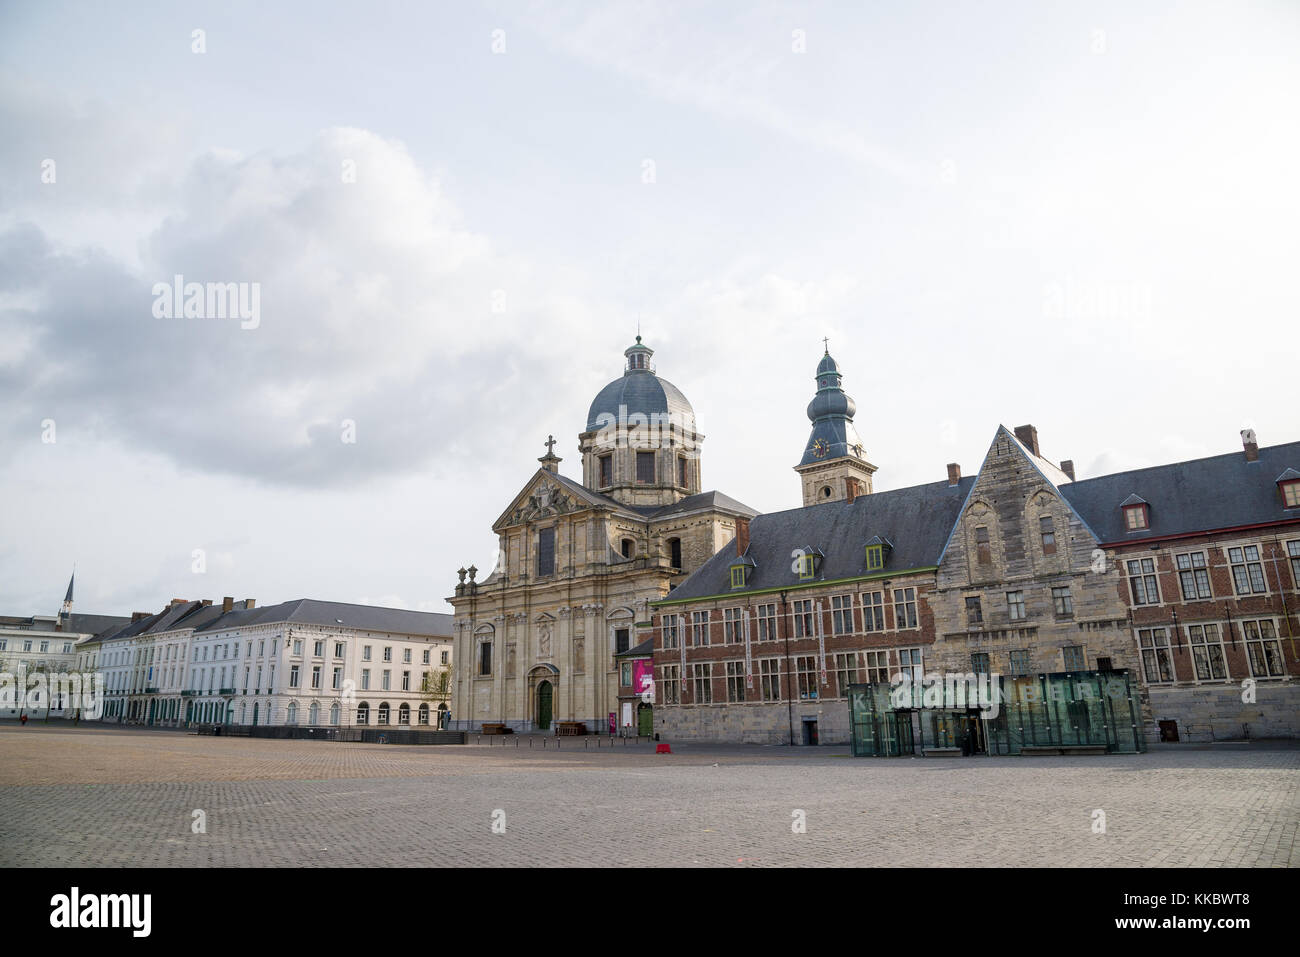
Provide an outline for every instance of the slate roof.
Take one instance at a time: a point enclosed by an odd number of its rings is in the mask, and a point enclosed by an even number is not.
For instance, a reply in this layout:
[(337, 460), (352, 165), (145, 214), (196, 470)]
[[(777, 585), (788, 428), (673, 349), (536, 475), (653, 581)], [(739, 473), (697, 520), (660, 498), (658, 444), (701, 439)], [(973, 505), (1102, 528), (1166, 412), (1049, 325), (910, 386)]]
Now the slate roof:
[(243, 626), (276, 623), (320, 624), (414, 636), (451, 637), (453, 619), (450, 614), (407, 610), (309, 599), (299, 599), (271, 606), (232, 611), (197, 629), (196, 633)]
[(614, 658), (650, 657), (653, 653), (653, 646), (654, 642), (653, 637), (650, 637), (624, 652), (615, 654)]
[(69, 617), (68, 631), (93, 635), (97, 635), (108, 629), (118, 627), (129, 622), (130, 618), (126, 616), (119, 616), (84, 614), (73, 613)]
[[(940, 482), (859, 496), (852, 504), (839, 501), (760, 515), (751, 521), (748, 555), (755, 563), (746, 588), (731, 590), (729, 568), (737, 559), (734, 540), (669, 593), (665, 601), (748, 593), (763, 589), (806, 585), (792, 569), (792, 549), (812, 547), (824, 553), (817, 570), (816, 582), (879, 574), (900, 574), (910, 569), (936, 566), (975, 478), (968, 475), (956, 485)], [(866, 567), (865, 544), (876, 535), (889, 540), (894, 545), (882, 570), (869, 573)]]
[(650, 514), (649, 519), (656, 520), (695, 510), (717, 510), (739, 514), (751, 518), (757, 515), (757, 511), (723, 493), (713, 490), (688, 496), (676, 503), (658, 508)]
[[(673, 424), (694, 429), (694, 414), (690, 403), (677, 387), (648, 370), (630, 370), (620, 378), (609, 383), (597, 395), (590, 406), (586, 428), (589, 432), (617, 423), (622, 406), (624, 419), (638, 413), (648, 415), (668, 413)], [(613, 416), (613, 423), (609, 420), (601, 421), (601, 415)]]
[[(1300, 509), (1284, 509), (1276, 485), (1276, 477), (1290, 467), (1300, 467), (1300, 441), (1259, 449), (1258, 462), (1248, 462), (1241, 451), (1179, 463), (1121, 472), (1057, 486), (1059, 491), (1104, 544), (1118, 543), (1236, 527), (1291, 521), (1300, 522)], [(1150, 528), (1130, 532), (1126, 530), (1121, 505), (1134, 495), (1149, 505)]]

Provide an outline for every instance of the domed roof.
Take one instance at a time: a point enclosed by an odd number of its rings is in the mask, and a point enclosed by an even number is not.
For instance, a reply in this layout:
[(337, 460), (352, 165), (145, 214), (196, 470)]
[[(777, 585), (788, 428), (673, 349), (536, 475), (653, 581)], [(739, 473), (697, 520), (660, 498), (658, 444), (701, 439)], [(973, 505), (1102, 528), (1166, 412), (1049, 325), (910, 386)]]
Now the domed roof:
[(833, 373), (838, 374), (838, 367), (836, 362), (827, 351), (823, 357), (817, 368), (816, 375), (820, 376), (827, 373)]
[(600, 390), (590, 406), (586, 429), (591, 431), (610, 426), (635, 414), (648, 416), (668, 414), (672, 423), (694, 430), (694, 414), (692, 406), (680, 390), (669, 381), (658, 376), (648, 361), (654, 351), (642, 344), (638, 335), (636, 344), (627, 350), (628, 366), (622, 377), (611, 382)]

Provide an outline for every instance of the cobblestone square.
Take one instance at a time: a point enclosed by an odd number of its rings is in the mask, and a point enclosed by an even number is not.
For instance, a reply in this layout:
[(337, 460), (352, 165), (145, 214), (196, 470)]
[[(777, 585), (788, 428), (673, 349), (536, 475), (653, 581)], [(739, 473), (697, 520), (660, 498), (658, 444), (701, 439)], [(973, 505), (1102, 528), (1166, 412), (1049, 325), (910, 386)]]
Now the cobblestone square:
[[(590, 865), (807, 866), (1296, 866), (1300, 811), (1300, 748), (1279, 743), (1160, 749), (1141, 755), (1060, 758), (852, 759), (845, 749), (682, 745), (671, 755), (655, 755), (646, 744), (597, 748), (593, 739), (548, 740), (522, 738), (460, 747), (418, 747), (215, 737), (137, 729), (0, 724), (0, 866), (476, 866), (509, 867)], [(206, 833), (193, 833), (194, 811), (203, 811)]]

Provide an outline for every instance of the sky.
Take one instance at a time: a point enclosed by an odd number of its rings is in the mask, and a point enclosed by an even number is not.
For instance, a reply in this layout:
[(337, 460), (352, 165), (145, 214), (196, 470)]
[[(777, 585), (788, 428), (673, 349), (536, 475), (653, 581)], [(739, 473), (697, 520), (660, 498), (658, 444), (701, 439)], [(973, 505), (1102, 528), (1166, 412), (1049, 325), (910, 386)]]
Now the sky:
[[(689, 397), (703, 434), (702, 481), (763, 512), (799, 505), (798, 463), (824, 337), (840, 365), (878, 491), (944, 479), (949, 461), (976, 472), (998, 425), (1035, 424), (1046, 458), (1074, 460), (1079, 478), (1237, 450), (1248, 426), (1265, 446), (1300, 439), (1295, 393), (1300, 203), (1300, 6), (1290, 2), (1007, 3), (80, 3), (0, 1), (0, 614), (54, 614), (75, 565), (79, 613), (156, 611), (172, 598), (255, 597), (262, 605), (303, 597), (445, 611), (461, 565), (493, 566), (492, 524), (531, 477), (552, 433), (564, 475), (581, 478), (577, 441), (593, 396), (620, 372), (639, 327), (660, 373)], [(169, 315), (160, 298), (176, 277), (257, 292), (256, 318)]]

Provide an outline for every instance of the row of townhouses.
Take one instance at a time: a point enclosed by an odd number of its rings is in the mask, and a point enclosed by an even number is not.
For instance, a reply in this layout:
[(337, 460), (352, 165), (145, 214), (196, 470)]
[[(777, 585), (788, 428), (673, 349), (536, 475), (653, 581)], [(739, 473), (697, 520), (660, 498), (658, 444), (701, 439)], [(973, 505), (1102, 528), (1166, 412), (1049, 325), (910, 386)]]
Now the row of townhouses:
[[(449, 615), (304, 599), (258, 608), (254, 599), (221, 601), (174, 599), (158, 613), (80, 622), (73, 615), (66, 620), (68, 628), (102, 625), (97, 632), (60, 633), (57, 638), (13, 637), (1, 630), (0, 660), (6, 673), (33, 672), (37, 661), (11, 653), (16, 645), (51, 644), (41, 666), (55, 673), (94, 674), (102, 721), (160, 726), (189, 726), (195, 724), (337, 726), (361, 725), (440, 726), (450, 708), (451, 632)], [(76, 703), (52, 698), (43, 703), (29, 694), (27, 700), (0, 712), (12, 717), (24, 703), (33, 712), (65, 717), (79, 716)], [(63, 615), (69, 615), (71, 584)]]
[[(809, 436), (798, 464), (803, 506), (763, 515), (718, 491), (703, 491), (700, 435), (689, 401), (651, 365), (652, 351), (638, 339), (627, 351), (623, 375), (598, 392), (578, 440), (583, 482), (560, 475), (552, 441), (537, 470), (492, 527), (499, 540), (498, 561), (486, 579), (462, 568), (453, 596), (458, 728), (504, 725), (515, 730), (624, 731), (733, 742), (852, 743), (861, 754), (915, 753), (919, 749), (1016, 753), (1043, 745), (1139, 750), (1149, 742), (1300, 734), (1300, 659), (1295, 642), (1300, 604), (1300, 442), (1261, 448), (1248, 430), (1238, 452), (1079, 480), (1072, 461), (1048, 461), (1034, 426), (999, 427), (975, 476), (950, 463), (945, 480), (874, 493), (874, 472), (854, 424), (856, 408), (828, 351), (817, 366)], [(932, 675), (963, 675), (999, 685), (998, 716), (960, 701), (926, 702), (918, 691)], [(891, 698), (905, 678), (917, 694)]]

